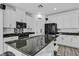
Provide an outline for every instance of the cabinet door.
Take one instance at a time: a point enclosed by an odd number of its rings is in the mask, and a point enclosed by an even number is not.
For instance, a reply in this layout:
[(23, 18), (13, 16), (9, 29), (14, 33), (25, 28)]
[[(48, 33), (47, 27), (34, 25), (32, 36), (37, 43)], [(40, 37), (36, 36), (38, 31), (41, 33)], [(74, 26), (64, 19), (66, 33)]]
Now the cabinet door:
[(16, 28), (15, 27), (15, 11), (8, 9), (5, 10), (5, 14), (4, 17), (5, 15), (4, 23), (4, 27)]
[(61, 15), (57, 16), (49, 17), (49, 18), (48, 22), (51, 23), (57, 23), (57, 27), (59, 28), (63, 28), (63, 15)]
[(61, 16), (57, 16), (57, 27), (59, 28), (63, 28), (63, 15)]
[(64, 19), (63, 24), (64, 25), (63, 28), (78, 28), (78, 14), (74, 13), (76, 14), (70, 13), (72, 14), (67, 14), (63, 16), (63, 21)]
[(25, 22), (25, 12), (21, 11), (23, 10), (16, 9), (16, 15), (15, 13), (16, 17), (16, 21), (21, 22)]
[(10, 10), (9, 13), (9, 18), (10, 16), (9, 20), (10, 22), (9, 27), (15, 28), (16, 26), (16, 22), (15, 24), (16, 19), (14, 18), (16, 17), (15, 13), (16, 15), (15, 11)]
[(26, 17), (25, 12), (22, 12), (22, 22), (26, 23)]
[(57, 17), (55, 16), (56, 17), (52, 16), (54, 17), (50, 16), (48, 22), (49, 23), (57, 23)]
[(2, 26), (6, 27), (9, 27), (9, 23), (8, 16), (8, 11), (7, 8), (4, 12), (4, 19), (3, 23), (4, 25)]

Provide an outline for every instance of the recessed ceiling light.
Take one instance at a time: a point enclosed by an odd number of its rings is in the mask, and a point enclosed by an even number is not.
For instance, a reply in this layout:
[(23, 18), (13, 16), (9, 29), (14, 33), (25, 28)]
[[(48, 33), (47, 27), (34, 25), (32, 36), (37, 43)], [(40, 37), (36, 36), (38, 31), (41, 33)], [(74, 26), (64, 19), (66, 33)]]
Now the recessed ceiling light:
[(35, 16), (37, 17), (35, 18), (42, 19), (42, 14), (40, 13), (39, 13)]
[(57, 8), (53, 8), (53, 10), (57, 10)]

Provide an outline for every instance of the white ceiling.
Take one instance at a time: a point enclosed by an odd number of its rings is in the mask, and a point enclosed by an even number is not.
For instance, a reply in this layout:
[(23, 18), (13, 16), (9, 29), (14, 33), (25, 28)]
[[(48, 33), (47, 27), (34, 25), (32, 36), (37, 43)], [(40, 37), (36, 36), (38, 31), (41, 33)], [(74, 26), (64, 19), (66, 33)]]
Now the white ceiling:
[[(31, 13), (36, 14), (40, 12), (45, 15), (47, 14), (56, 13), (58, 12), (67, 10), (72, 9), (79, 8), (79, 3), (43, 3), (41, 4), (45, 7), (41, 8), (38, 8), (38, 5), (40, 5), (40, 3), (11, 3), (11, 5), (13, 5), (17, 7), (25, 10)], [(54, 10), (55, 7), (57, 10)]]

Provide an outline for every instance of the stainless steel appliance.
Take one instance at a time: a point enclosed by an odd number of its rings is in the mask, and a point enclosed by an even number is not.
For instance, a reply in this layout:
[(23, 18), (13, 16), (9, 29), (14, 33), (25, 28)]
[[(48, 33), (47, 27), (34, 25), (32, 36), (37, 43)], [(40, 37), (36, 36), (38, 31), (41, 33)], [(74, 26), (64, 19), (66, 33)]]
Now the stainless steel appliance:
[(57, 24), (55, 23), (48, 23), (46, 24), (45, 25), (45, 34), (56, 34), (57, 32)]
[[(48, 43), (54, 38), (52, 37), (55, 37), (54, 42), (54, 48), (56, 48), (57, 43), (56, 45), (55, 41), (56, 43), (57, 32), (58, 34), (57, 29), (57, 24), (55, 23), (47, 23), (49, 24), (45, 24), (45, 33), (46, 37), (45, 42)], [(57, 55), (57, 51), (55, 50), (54, 51), (54, 55), (56, 56)]]
[(52, 37), (55, 37), (58, 32), (57, 31), (57, 24), (55, 23), (49, 23), (45, 24), (45, 34), (46, 38), (45, 42), (47, 42), (47, 43), (52, 40)]

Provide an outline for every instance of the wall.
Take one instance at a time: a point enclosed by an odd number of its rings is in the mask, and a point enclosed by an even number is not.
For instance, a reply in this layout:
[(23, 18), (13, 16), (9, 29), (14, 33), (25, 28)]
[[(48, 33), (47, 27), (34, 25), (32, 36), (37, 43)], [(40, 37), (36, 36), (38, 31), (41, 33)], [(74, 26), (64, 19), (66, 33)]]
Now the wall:
[(4, 10), (0, 9), (0, 54), (3, 53), (3, 24), (2, 26), (3, 22), (3, 11)]

